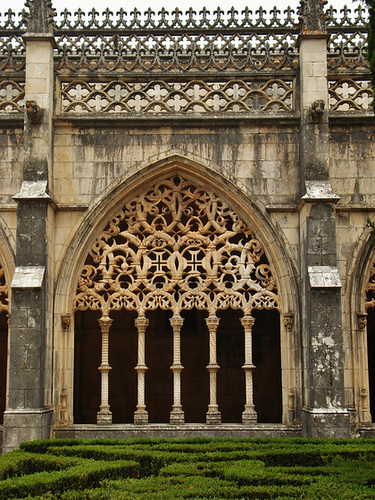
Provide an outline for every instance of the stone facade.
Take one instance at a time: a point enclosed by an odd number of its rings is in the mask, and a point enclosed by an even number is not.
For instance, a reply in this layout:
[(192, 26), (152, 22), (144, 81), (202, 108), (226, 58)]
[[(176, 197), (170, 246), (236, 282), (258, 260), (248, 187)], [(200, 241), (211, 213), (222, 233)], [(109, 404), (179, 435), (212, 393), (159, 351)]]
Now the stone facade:
[(77, 17), (65, 11), (55, 22), (52, 5), (46, 0), (28, 0), (29, 12), (18, 19), (6, 13), (0, 22), (0, 332), (0, 358), (8, 367), (0, 372), (3, 452), (16, 448), (21, 441), (55, 436), (218, 435), (294, 435), (340, 437), (374, 435), (375, 365), (374, 265), (375, 252), (366, 220), (375, 216), (375, 162), (373, 96), (365, 54), (365, 11), (336, 13), (324, 9), (324, 1), (301, 1), (298, 13), (288, 10), (265, 17), (263, 12), (223, 15), (148, 13), (145, 18), (120, 12)]

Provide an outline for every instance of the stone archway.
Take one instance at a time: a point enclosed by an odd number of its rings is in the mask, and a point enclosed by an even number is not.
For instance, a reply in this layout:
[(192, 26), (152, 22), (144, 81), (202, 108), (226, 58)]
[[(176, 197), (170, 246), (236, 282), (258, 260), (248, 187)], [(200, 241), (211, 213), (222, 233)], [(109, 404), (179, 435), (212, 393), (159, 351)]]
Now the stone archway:
[(220, 323), (219, 312), (231, 310), (242, 312), (241, 323), (244, 341), (244, 358), (241, 369), (244, 376), (245, 403), (242, 418), (243, 423), (257, 422), (257, 414), (254, 406), (252, 329), (255, 323), (254, 310), (279, 310), (280, 302), (276, 280), (269, 265), (264, 248), (253, 232), (227, 204), (208, 187), (201, 188), (179, 174), (160, 181), (132, 198), (115, 215), (90, 248), (86, 261), (81, 271), (74, 306), (75, 311), (97, 311), (101, 338), (101, 356), (99, 369), (101, 382), (101, 399), (97, 423), (112, 423), (112, 414), (109, 404), (110, 376), (109, 337), (115, 314), (123, 310), (136, 312), (134, 324), (137, 335), (137, 401), (134, 423), (147, 423), (149, 418), (146, 402), (147, 351), (146, 346), (149, 311), (170, 311), (169, 326), (171, 333), (172, 408), (170, 414), (170, 423), (183, 423), (185, 419), (182, 397), (181, 376), (182, 370), (181, 332), (184, 324), (183, 312), (194, 310), (206, 312), (204, 321), (207, 333), (208, 357), (207, 371), (209, 400), (206, 416), (207, 423), (221, 423), (221, 415), (217, 400), (218, 386), (217, 332)]
[(4, 268), (0, 265), (0, 424), (3, 424), (3, 413), (6, 408), (6, 396), (7, 386), (6, 382), (7, 376), (8, 352), (8, 327), (10, 307), (9, 306), (9, 300), (8, 287), (5, 278)]
[(362, 408), (365, 412), (370, 411), (372, 422), (375, 422), (375, 261), (373, 261), (370, 270), (370, 276), (365, 288), (365, 310), (367, 314), (366, 320), (361, 322), (363, 330), (367, 326), (367, 356), (368, 378), (368, 394), (365, 388), (362, 395)]

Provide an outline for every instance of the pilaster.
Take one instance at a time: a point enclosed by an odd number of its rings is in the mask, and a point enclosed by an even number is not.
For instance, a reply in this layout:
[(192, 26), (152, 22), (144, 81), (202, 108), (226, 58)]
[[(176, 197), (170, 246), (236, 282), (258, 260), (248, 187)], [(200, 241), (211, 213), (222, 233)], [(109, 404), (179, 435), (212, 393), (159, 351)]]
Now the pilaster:
[(53, 88), (54, 84), (53, 61), (54, 38), (52, 31), (53, 14), (50, 2), (43, 0), (31, 0), (27, 5), (31, 11), (28, 17), (28, 31), (24, 36), (26, 48), (26, 79), (25, 98), (23, 183), (20, 192), (13, 198), (18, 202), (17, 219), (16, 267), (12, 283), (12, 310), (17, 311), (13, 316), (10, 330), (8, 380), (9, 389), (8, 408), (4, 415), (3, 451), (9, 451), (17, 447), (21, 441), (50, 437), (52, 421), (52, 275), (53, 265), (52, 238), (54, 211), (51, 189), (53, 126)]
[(327, 76), (327, 35), (323, 7), (326, 2), (322, 0), (303, 0), (300, 7), (301, 21), (300, 48), (300, 107), (301, 111), (300, 144), (300, 250), (302, 313), (302, 338), (304, 371), (303, 375), (304, 389), (302, 416), (304, 434), (308, 436), (328, 437), (332, 436), (349, 437), (349, 414), (345, 407), (344, 394), (344, 370), (342, 324), (341, 283), (337, 266), (335, 205), (339, 198), (332, 190), (330, 182), (329, 159), (328, 89)]

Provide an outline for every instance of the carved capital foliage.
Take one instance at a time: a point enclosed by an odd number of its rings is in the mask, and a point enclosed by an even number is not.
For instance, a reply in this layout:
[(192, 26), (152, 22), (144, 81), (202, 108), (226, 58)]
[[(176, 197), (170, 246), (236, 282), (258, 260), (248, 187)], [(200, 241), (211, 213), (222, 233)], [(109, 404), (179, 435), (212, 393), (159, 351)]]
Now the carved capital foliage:
[(271, 309), (279, 307), (278, 291), (275, 278), (268, 263), (263, 246), (250, 229), (226, 203), (210, 190), (195, 185), (189, 180), (177, 176), (160, 182), (136, 196), (118, 211), (93, 245), (80, 276), (74, 304), (75, 310), (96, 310), (109, 311), (122, 309), (137, 310), (141, 317), (146, 311), (158, 309), (171, 310), (177, 317), (182, 310), (195, 308), (208, 311), (210, 316), (216, 316), (216, 311), (230, 308), (242, 310), (248, 314), (254, 309)]
[(308, 33), (313, 32), (327, 33), (326, 22), (326, 16), (324, 12), (324, 7), (327, 3), (327, 0), (301, 0), (298, 12), (300, 16), (301, 32)]
[(287, 331), (291, 331), (293, 327), (294, 323), (294, 314), (290, 313), (288, 314), (284, 314), (283, 317), (283, 322), (284, 326)]
[(70, 329), (71, 319), (71, 315), (69, 314), (62, 314), (61, 317), (61, 323), (64, 333), (68, 333)]
[(53, 25), (55, 13), (54, 9), (53, 9), (51, 0), (27, 0), (25, 4), (29, 11), (26, 15), (27, 25), (27, 31), (31, 33), (53, 33)]
[(366, 328), (367, 324), (367, 313), (363, 314), (358, 313), (357, 316), (358, 326), (359, 330), (363, 330)]

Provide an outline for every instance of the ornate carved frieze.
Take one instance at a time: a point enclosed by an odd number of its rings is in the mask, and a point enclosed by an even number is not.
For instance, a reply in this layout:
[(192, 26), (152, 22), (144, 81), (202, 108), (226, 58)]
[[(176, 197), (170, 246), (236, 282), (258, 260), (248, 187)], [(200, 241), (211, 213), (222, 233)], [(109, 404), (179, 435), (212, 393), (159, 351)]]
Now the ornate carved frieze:
[(25, 83), (12, 80), (2, 80), (0, 83), (0, 112), (4, 112), (8, 113), (13, 112), (18, 113), (22, 113), (24, 109)]
[(7, 32), (2, 34), (0, 29), (0, 72), (5, 73), (23, 73), (25, 69), (25, 45), (21, 34), (17, 34), (16, 32)]
[(356, 80), (348, 78), (342, 78), (336, 81), (329, 81), (330, 110), (333, 111), (343, 111), (341, 112), (350, 111), (373, 112), (372, 106), (373, 96), (373, 91), (369, 80)]
[(214, 317), (217, 310), (230, 308), (243, 310), (246, 315), (254, 309), (272, 309), (280, 306), (276, 281), (266, 258), (264, 248), (253, 232), (225, 202), (209, 189), (198, 187), (190, 181), (179, 176), (161, 181), (126, 203), (113, 218), (94, 243), (80, 275), (74, 306), (75, 310), (101, 310), (103, 314), (122, 309), (137, 310), (140, 316), (147, 310), (161, 309), (172, 310), (176, 317), (182, 310), (195, 308), (208, 311)]
[(206, 72), (251, 71), (258, 72), (288, 69), (294, 72), (298, 66), (298, 49), (296, 45), (296, 36), (288, 30), (282, 33), (274, 32), (240, 31), (232, 30), (228, 32), (217, 30), (211, 33), (203, 30), (182, 32), (171, 29), (160, 33), (150, 29), (139, 32), (132, 30), (128, 33), (119, 31), (109, 32), (91, 30), (85, 33), (75, 32), (60, 32), (57, 42), (59, 48), (56, 60), (58, 70), (112, 72), (143, 73), (166, 72)]
[(370, 66), (366, 55), (367, 37), (367, 9), (363, 6), (359, 5), (354, 10), (344, 7), (338, 12), (332, 8), (327, 9), (327, 23), (329, 36), (328, 43), (328, 69), (332, 74), (339, 70), (352, 69), (358, 69), (367, 70)]
[(105, 82), (92, 82), (82, 81), (62, 82), (61, 95), (62, 112), (73, 113), (126, 113), (131, 114), (144, 113), (218, 113), (222, 112), (231, 113), (245, 112), (249, 113), (262, 112), (294, 112), (294, 84), (293, 80), (272, 79), (263, 81), (245, 81), (237, 80), (214, 81), (193, 80), (186, 82), (174, 82), (159, 80), (155, 80), (147, 82), (128, 82), (121, 80)]
[(366, 296), (365, 301), (365, 310), (367, 311), (370, 309), (374, 309), (375, 307), (375, 262), (373, 262), (370, 272), (370, 277), (365, 289)]
[(5, 280), (5, 274), (3, 269), (1, 265), (0, 266), (0, 313), (5, 312), (8, 314), (10, 313), (9, 298), (8, 288), (7, 284)]

